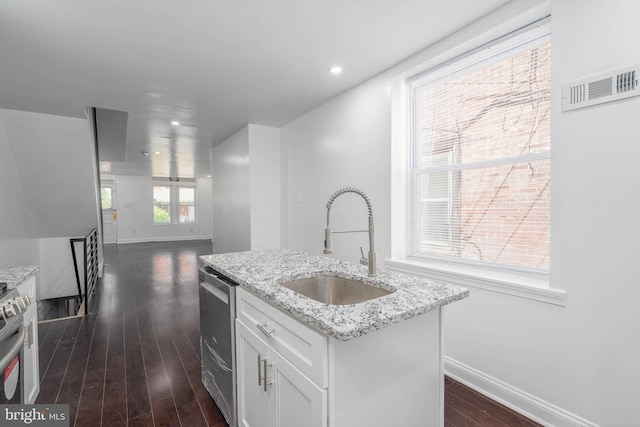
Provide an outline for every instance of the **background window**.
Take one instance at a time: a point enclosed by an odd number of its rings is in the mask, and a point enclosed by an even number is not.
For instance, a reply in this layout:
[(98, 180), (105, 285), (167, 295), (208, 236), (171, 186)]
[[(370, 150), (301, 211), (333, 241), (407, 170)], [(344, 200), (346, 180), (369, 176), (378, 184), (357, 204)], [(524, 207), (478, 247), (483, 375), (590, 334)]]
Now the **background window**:
[(101, 209), (105, 210), (109, 210), (113, 209), (113, 188), (111, 187), (101, 187)]
[(425, 72), (409, 80), (410, 114), (408, 255), (460, 262), (548, 272), (549, 266), (550, 158), (550, 63), (551, 51), (549, 26), (547, 22), (528, 28), (443, 66)]
[(179, 193), (178, 192), (179, 202), (179, 223), (188, 223), (195, 222), (195, 188), (191, 187), (178, 187)]
[(195, 178), (157, 177), (153, 177), (154, 184), (153, 188), (154, 206), (154, 224), (175, 224), (196, 223), (196, 183)]
[(171, 223), (171, 186), (153, 186), (154, 210), (154, 224), (164, 224)]

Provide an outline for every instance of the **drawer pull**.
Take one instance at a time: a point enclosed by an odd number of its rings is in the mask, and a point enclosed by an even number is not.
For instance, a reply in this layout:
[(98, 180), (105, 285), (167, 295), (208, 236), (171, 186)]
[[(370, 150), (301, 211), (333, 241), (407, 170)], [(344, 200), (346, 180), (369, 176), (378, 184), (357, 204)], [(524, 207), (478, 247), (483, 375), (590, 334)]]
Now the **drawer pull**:
[(275, 333), (275, 329), (273, 328), (269, 329), (266, 323), (262, 324), (258, 324), (256, 325), (259, 330), (268, 337), (273, 337), (271, 336)]

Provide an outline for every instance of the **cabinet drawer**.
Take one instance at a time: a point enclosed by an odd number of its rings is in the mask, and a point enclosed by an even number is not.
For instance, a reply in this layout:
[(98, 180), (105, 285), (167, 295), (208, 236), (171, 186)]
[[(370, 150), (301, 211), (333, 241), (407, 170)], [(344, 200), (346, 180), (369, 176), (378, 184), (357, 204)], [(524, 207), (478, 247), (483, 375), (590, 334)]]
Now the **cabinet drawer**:
[(237, 316), (249, 329), (262, 338), (294, 366), (322, 388), (327, 388), (327, 337), (310, 328), (242, 288), (237, 289)]

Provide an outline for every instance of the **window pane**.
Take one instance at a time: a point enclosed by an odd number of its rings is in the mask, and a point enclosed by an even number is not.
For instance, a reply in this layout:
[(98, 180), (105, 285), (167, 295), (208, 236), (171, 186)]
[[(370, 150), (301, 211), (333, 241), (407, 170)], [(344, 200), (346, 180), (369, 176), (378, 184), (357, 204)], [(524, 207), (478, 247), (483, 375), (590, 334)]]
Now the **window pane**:
[(113, 208), (112, 194), (112, 190), (114, 190), (110, 187), (101, 187), (101, 208), (105, 210), (108, 210)]
[(191, 187), (179, 187), (179, 223), (186, 223), (195, 222), (195, 188)]
[(154, 223), (158, 224), (167, 223), (171, 223), (171, 188), (168, 186), (153, 186), (154, 196)]
[(419, 141), (416, 158), (418, 168), (429, 167), (433, 156), (446, 151), (452, 151), (452, 163), (467, 163), (515, 157), (528, 153), (540, 153), (550, 150), (550, 43), (489, 64), (461, 76), (416, 88), (419, 123)]
[[(550, 237), (549, 232), (550, 202), (550, 160), (472, 169), (457, 172), (450, 198), (430, 197), (434, 182), (442, 182), (441, 173), (421, 175), (416, 181), (416, 191), (421, 195), (420, 214), (414, 226), (420, 237), (415, 243), (414, 254), (449, 256), (465, 260), (476, 261), (534, 269), (548, 270)], [(443, 191), (439, 189), (435, 192), (439, 195)]]
[(462, 176), (462, 186), (457, 203), (460, 207), (460, 231), (461, 239), (460, 256), (464, 258), (535, 269), (549, 270), (550, 160), (544, 160), (533, 163), (523, 163), (463, 171)]

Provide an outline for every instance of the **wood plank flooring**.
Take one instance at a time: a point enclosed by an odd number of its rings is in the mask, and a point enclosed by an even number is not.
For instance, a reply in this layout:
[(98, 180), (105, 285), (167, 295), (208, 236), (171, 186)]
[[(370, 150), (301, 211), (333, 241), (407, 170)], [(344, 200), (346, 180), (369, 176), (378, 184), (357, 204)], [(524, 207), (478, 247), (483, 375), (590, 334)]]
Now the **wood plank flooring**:
[[(62, 403), (70, 405), (70, 426), (201, 426), (228, 427), (200, 380), (199, 323), (197, 256), (212, 253), (211, 241), (178, 242), (148, 243), (105, 246), (105, 267), (91, 314), (84, 317), (45, 322), (39, 325), (41, 390), (36, 403)], [(445, 427), (507, 426), (530, 427), (539, 425), (447, 377), (445, 383)]]

